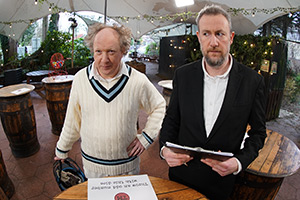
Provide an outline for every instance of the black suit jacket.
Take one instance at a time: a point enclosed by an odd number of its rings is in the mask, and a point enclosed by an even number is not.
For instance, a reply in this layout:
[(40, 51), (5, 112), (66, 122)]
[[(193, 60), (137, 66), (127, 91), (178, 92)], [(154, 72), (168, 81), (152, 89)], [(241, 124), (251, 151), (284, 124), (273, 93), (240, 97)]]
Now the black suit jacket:
[[(209, 136), (207, 138), (205, 127), (203, 111), (203, 93), (204, 73), (202, 69), (202, 62), (200, 60), (193, 63), (188, 64), (175, 71), (173, 82), (173, 89), (166, 115), (162, 127), (160, 135), (160, 148), (164, 145), (166, 141), (194, 147), (199, 146), (210, 150), (232, 152), (241, 163), (244, 170), (257, 156), (259, 151), (263, 146), (266, 135), (265, 120), (265, 90), (263, 77), (253, 70), (233, 60), (233, 65), (229, 75), (228, 83), (223, 103), (220, 112)], [(230, 175), (222, 177), (215, 172), (211, 170), (212, 169), (198, 160), (200, 159), (195, 159), (188, 163), (188, 167), (184, 166), (174, 167), (169, 169), (169, 178), (195, 188), (212, 199), (226, 199), (232, 190), (235, 179), (235, 175)], [(251, 129), (248, 133), (249, 135), (244, 144), (244, 148), (240, 149), (241, 144), (245, 135), (247, 124), (251, 125)]]

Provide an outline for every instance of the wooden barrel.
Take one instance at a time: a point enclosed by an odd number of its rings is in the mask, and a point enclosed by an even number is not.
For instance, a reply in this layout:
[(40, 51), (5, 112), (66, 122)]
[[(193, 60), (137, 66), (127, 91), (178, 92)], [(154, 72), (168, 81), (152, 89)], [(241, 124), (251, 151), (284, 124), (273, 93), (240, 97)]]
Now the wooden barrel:
[(233, 194), (231, 197), (232, 200), (270, 200), (274, 199), (279, 190), (283, 180), (283, 178), (275, 178), (258, 176), (247, 172), (241, 172), (238, 176), (235, 185), (234, 189)]
[[(2, 125), (5, 133), (9, 141), (12, 152), (15, 157), (27, 157), (32, 155), (38, 151), (40, 147), (37, 137), (36, 128), (36, 124), (34, 111), (31, 99), (29, 92), (33, 90), (34, 86), (29, 85), (25, 84), (19, 84), (5, 87), (0, 90), (0, 113)], [(16, 95), (9, 95), (12, 93), (10, 91), (21, 91), (27, 88), (31, 89)]]
[(295, 143), (279, 133), (268, 130), (267, 135), (264, 146), (259, 153), (258, 157), (251, 163), (245, 171), (240, 173), (237, 177), (237, 180), (235, 184), (235, 187), (230, 199), (234, 200), (238, 199), (239, 200), (273, 200), (276, 196), (285, 177), (289, 176), (297, 172), (300, 166), (300, 151)]
[(11, 198), (13, 195), (15, 191), (15, 188), (12, 181), (11, 180), (8, 175), (6, 169), (2, 155), (1, 149), (0, 151), (0, 190), (1, 188), (2, 192), (0, 192), (0, 198), (1, 200), (4, 199)]
[[(52, 133), (56, 135), (60, 135), (63, 125), (67, 108), (71, 86), (72, 84), (73, 76), (69, 75), (65, 76), (57, 77), (56, 78), (55, 80), (53, 77), (48, 77), (43, 79), (43, 82), (45, 87), (46, 95), (47, 107), (50, 119), (52, 126)], [(63, 78), (66, 77), (66, 79)]]

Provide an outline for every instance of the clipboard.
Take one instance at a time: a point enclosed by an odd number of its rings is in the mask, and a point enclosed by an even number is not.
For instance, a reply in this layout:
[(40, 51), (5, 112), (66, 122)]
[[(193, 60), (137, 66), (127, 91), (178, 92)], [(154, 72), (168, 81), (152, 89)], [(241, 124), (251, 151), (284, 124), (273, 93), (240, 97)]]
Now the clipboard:
[(234, 154), (230, 152), (223, 152), (208, 150), (204, 149), (200, 147), (192, 147), (184, 146), (177, 144), (172, 143), (170, 142), (166, 142), (165, 145), (166, 147), (170, 148), (173, 152), (178, 153), (187, 154), (193, 157), (210, 157), (214, 159), (222, 160), (227, 159), (234, 156)]

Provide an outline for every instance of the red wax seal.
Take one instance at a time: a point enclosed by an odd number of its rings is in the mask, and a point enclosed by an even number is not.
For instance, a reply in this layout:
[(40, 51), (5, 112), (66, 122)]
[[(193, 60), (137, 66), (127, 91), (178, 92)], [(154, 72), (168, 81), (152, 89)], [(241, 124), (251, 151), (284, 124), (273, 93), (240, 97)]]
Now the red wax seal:
[(114, 199), (117, 200), (130, 200), (130, 198), (128, 194), (121, 192), (123, 193), (119, 193), (115, 195)]

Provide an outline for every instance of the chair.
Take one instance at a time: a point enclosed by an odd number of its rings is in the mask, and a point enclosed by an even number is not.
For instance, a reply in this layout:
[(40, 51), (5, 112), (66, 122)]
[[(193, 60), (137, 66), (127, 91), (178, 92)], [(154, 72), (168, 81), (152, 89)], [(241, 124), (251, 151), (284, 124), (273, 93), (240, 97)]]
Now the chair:
[(22, 74), (22, 68), (18, 68), (14, 69), (6, 70), (4, 72), (4, 86), (6, 86), (16, 84), (22, 83), (23, 79)]

